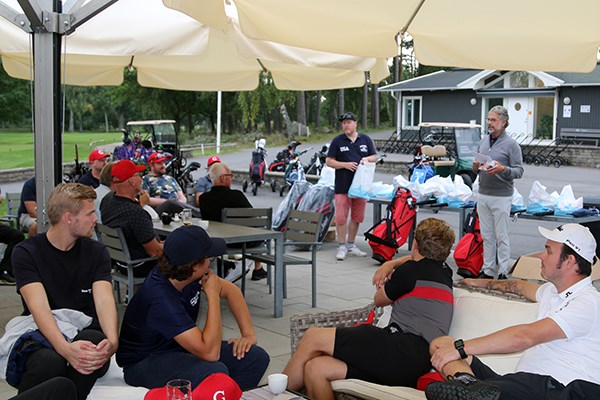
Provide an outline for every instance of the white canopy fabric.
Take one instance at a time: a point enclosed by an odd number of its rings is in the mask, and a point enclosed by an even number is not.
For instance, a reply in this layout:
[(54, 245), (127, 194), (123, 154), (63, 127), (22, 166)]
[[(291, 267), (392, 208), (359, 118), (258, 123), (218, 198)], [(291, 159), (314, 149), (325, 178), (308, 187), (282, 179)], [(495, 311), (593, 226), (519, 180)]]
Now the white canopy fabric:
[[(213, 91), (254, 90), (258, 85), (260, 74), (266, 68), (271, 72), (276, 88), (292, 90), (313, 90), (363, 86), (365, 81), (365, 71), (371, 71), (371, 82), (378, 82), (389, 75), (386, 58), (381, 59), (335, 54), (298, 48), (271, 42), (249, 39), (242, 34), (235, 18), (227, 18), (224, 25), (219, 25), (219, 17), (212, 18), (214, 24), (224, 27), (224, 31), (207, 26), (180, 12), (166, 7), (158, 0), (120, 0), (88, 21), (63, 40), (64, 82), (76, 85), (117, 85), (123, 82), (123, 68), (129, 66), (137, 68), (139, 84), (146, 86), (177, 90)], [(0, 17), (0, 53), (5, 70), (11, 76), (24, 79), (31, 79), (30, 35)], [(21, 11), (16, 0), (0, 0), (16, 10)], [(207, 7), (219, 16), (218, 8), (224, 13), (223, 3), (216, 7)]]
[[(500, 2), (485, 0), (375, 0), (368, 2), (361, 0), (308, 0), (296, 1), (274, 0), (227, 0), (235, 5), (243, 34), (252, 38), (321, 51), (369, 57), (392, 57), (397, 55), (396, 34), (407, 32), (414, 38), (414, 51), (419, 62), (426, 65), (487, 69), (589, 72), (596, 66), (600, 44), (600, 25), (596, 22), (600, 11), (600, 3), (596, 0), (582, 0), (572, 3), (561, 0), (507, 0)], [(202, 13), (208, 2), (193, 0), (163, 0), (165, 5), (178, 9), (199, 20), (211, 20), (212, 26), (226, 26), (226, 17)], [(210, 0), (211, 4), (223, 4), (224, 0)]]

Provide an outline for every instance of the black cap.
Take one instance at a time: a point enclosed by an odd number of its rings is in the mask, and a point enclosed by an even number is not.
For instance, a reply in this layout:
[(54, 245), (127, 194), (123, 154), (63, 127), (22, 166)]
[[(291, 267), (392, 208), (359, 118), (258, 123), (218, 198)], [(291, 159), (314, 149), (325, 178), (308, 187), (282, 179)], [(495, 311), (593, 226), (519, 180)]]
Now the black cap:
[(170, 234), (165, 241), (163, 251), (165, 256), (172, 265), (182, 265), (191, 263), (205, 257), (221, 256), (226, 253), (226, 245), (224, 239), (220, 238), (210, 238), (204, 229), (200, 227), (191, 225), (193, 226), (184, 226), (177, 229)]
[(345, 112), (339, 116), (339, 121), (341, 122), (348, 119), (355, 121), (357, 121), (357, 118), (355, 114), (351, 112)]

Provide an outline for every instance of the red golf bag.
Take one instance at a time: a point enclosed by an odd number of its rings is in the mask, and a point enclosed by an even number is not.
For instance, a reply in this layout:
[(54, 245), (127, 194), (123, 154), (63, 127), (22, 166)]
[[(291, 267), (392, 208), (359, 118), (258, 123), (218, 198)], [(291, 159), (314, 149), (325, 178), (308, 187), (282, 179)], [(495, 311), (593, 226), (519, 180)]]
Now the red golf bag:
[(396, 191), (392, 200), (388, 205), (386, 211), (386, 217), (381, 220), (365, 233), (366, 238), (373, 251), (373, 258), (381, 264), (392, 259), (398, 248), (407, 242), (411, 229), (415, 223), (416, 215), (415, 205), (416, 201), (408, 188), (399, 187)]
[(454, 251), (454, 257), (457, 267), (457, 274), (464, 278), (477, 278), (483, 265), (483, 242), (480, 230), (479, 220), (476, 208), (472, 212), (467, 215), (465, 223), (465, 234), (458, 242)]

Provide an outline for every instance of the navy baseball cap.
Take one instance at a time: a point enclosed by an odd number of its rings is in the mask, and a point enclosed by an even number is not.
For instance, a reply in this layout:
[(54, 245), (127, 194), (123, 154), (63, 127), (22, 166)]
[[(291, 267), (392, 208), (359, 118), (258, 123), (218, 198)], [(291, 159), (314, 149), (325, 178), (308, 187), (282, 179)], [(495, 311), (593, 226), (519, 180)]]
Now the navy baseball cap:
[(167, 238), (164, 244), (163, 251), (165, 256), (170, 263), (177, 266), (191, 263), (200, 260), (201, 258), (208, 257), (220, 256), (226, 253), (226, 244), (223, 238), (211, 238), (203, 228), (191, 225), (193, 226), (182, 226), (171, 233)]
[(345, 112), (339, 116), (339, 121), (341, 122), (345, 120), (350, 120), (357, 121), (357, 118), (355, 114), (351, 112)]

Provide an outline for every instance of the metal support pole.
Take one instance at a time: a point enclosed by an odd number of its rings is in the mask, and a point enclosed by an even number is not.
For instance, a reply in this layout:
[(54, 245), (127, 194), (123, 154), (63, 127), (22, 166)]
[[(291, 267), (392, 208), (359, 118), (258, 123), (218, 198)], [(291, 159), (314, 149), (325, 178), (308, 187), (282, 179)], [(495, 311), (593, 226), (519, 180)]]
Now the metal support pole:
[(217, 127), (216, 148), (216, 153), (220, 155), (221, 141), (221, 126), (222, 120), (221, 122), (222, 106), (222, 92), (218, 90), (217, 95)]

